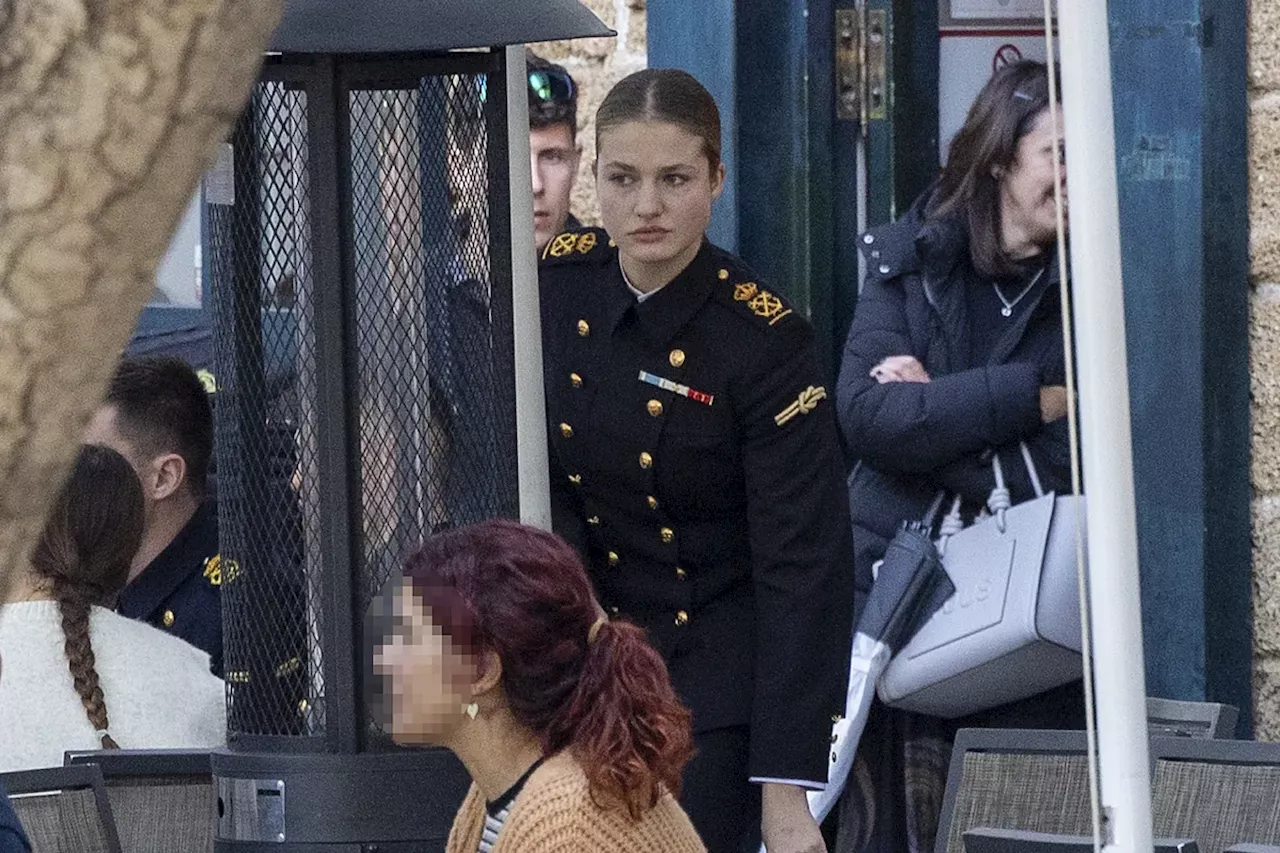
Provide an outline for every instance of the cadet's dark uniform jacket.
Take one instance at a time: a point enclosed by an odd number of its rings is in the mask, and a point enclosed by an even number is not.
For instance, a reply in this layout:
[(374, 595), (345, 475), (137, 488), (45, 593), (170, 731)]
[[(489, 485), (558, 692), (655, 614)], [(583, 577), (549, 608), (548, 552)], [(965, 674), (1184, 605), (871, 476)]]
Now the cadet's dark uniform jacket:
[(841, 454), (809, 323), (755, 278), (739, 259), (707, 243), (681, 276), (640, 304), (623, 282), (617, 253), (604, 231), (589, 229), (558, 236), (543, 251), (541, 287), (554, 525), (584, 555), (603, 606), (642, 625), (667, 661), (676, 689), (693, 711), (695, 732), (750, 724), (749, 772), (752, 777), (825, 782), (832, 714), (843, 708), (852, 618), (851, 544)]
[(210, 654), (212, 673), (223, 677), (223, 651), (220, 589), (224, 572), (219, 552), (217, 514), (213, 504), (203, 504), (178, 535), (119, 595), (117, 609), (122, 615), (147, 622), (186, 641)]

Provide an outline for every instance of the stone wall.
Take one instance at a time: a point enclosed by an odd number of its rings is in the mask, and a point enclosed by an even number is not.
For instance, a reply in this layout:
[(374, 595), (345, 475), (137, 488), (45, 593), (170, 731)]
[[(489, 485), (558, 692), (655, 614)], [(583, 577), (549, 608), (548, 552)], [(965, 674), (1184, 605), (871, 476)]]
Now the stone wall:
[(606, 25), (618, 32), (616, 38), (584, 39), (530, 45), (534, 51), (550, 61), (563, 65), (574, 78), (579, 90), (578, 118), (579, 140), (583, 150), (582, 164), (573, 194), (572, 211), (586, 224), (599, 224), (592, 171), (595, 154), (594, 115), (605, 95), (618, 80), (646, 66), (646, 0), (582, 0)]
[(1253, 482), (1255, 666), (1254, 672), (1256, 728), (1258, 739), (1280, 740), (1280, 4), (1269, 0), (1252, 0), (1250, 30), (1250, 205), (1252, 274), (1251, 347), (1251, 376), (1253, 408)]

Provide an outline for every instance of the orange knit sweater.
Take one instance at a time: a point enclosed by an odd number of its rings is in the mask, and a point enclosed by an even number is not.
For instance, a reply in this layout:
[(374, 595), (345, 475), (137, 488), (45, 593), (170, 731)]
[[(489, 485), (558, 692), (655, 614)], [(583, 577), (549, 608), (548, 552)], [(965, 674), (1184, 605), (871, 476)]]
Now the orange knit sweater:
[[(579, 762), (566, 752), (546, 760), (529, 778), (511, 806), (510, 813), (494, 847), (493, 853), (684, 853), (705, 853), (705, 848), (681, 807), (669, 793), (637, 821), (633, 821), (624, 809), (603, 809), (592, 801), (587, 780)], [(454, 820), (445, 853), (477, 853), (484, 824), (486, 802), (474, 784)]]

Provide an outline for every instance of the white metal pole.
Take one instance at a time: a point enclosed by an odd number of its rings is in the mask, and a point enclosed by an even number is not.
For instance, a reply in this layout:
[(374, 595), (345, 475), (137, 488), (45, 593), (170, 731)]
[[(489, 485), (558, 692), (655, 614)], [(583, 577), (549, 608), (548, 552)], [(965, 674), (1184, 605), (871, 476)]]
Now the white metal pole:
[(1082, 455), (1087, 497), (1089, 603), (1092, 620), (1099, 759), (1105, 849), (1134, 853), (1153, 849), (1138, 558), (1122, 278), (1107, 0), (1069, 0), (1058, 4), (1062, 89), (1066, 145), (1074, 319), (1078, 358)]
[(538, 277), (533, 218), (526, 61), (524, 44), (506, 47), (507, 126), (509, 159), (511, 243), (517, 445), (517, 463), (520, 515), (524, 523), (547, 529), (551, 526), (544, 388), (543, 383)]

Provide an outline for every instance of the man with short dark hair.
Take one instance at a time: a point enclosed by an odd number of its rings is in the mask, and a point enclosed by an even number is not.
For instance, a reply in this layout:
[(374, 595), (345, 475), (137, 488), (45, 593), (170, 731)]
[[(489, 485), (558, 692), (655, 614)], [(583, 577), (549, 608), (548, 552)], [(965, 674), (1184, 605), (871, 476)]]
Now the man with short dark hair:
[(213, 442), (212, 410), (205, 386), (191, 367), (179, 358), (150, 356), (124, 359), (116, 370), (103, 404), (91, 419), (84, 441), (113, 448), (131, 462), (142, 482), (145, 506), (143, 540), (131, 566), (129, 582), (118, 598), (118, 611), (128, 617), (140, 619), (181, 638), (210, 654), (212, 670), (221, 677), (223, 668), (220, 588), (225, 571), (219, 553), (216, 511), (204, 498)]
[(570, 214), (570, 199), (581, 156), (581, 149), (576, 140), (577, 92), (575, 83), (564, 67), (549, 62), (528, 50), (527, 57), (530, 128), (530, 148), (535, 226), (535, 243), (540, 254), (553, 237), (566, 230), (580, 227), (580, 223)]

